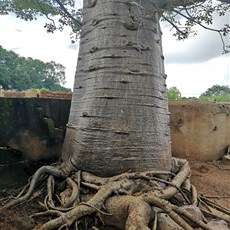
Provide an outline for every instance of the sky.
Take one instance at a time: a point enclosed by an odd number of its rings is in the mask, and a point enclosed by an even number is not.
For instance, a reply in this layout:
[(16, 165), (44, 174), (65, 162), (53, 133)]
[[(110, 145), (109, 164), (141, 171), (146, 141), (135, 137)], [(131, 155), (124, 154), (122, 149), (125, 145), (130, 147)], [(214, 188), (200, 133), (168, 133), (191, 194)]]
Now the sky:
[[(188, 97), (199, 97), (199, 95), (215, 84), (230, 86), (230, 55), (222, 55), (223, 47), (219, 36), (217, 33), (198, 28), (198, 36), (190, 38), (184, 41), (178, 41), (172, 35), (171, 27), (166, 23), (162, 24), (163, 38), (163, 49), (165, 60), (165, 71), (167, 75), (167, 88), (175, 86), (179, 89), (183, 96)], [(66, 29), (62, 32), (56, 32), (53, 34), (47, 33), (44, 27), (46, 20), (45, 18), (40, 18), (39, 21), (27, 22), (18, 19), (11, 15), (0, 16), (0, 45), (7, 50), (11, 50), (25, 57), (31, 57), (35, 59), (39, 59), (45, 62), (54, 61), (63, 64), (66, 68), (66, 82), (65, 87), (72, 88), (73, 85), (78, 53), (78, 43), (71, 45), (70, 36), (70, 29)], [(230, 13), (223, 18), (215, 17), (215, 22), (213, 26), (217, 28), (224, 24), (230, 23)], [(230, 42), (230, 36), (226, 39)], [(80, 5), (80, 0), (76, 0), (78, 1)]]

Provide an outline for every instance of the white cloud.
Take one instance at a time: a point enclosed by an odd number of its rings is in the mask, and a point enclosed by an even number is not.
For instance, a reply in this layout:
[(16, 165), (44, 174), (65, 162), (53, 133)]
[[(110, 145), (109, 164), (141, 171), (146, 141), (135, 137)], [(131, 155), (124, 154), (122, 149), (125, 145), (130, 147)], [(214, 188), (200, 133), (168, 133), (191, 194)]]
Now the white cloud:
[[(168, 88), (175, 86), (181, 91), (182, 95), (187, 97), (192, 96), (198, 97), (202, 93), (215, 84), (226, 85), (230, 85), (230, 55), (222, 55), (223, 48), (219, 33), (208, 31), (204, 29), (198, 28), (198, 34), (196, 37), (192, 37), (184, 41), (177, 41), (175, 37), (173, 37), (169, 27), (163, 24), (163, 47), (165, 59), (165, 64), (166, 74), (168, 75), (167, 82)], [(213, 27), (220, 28), (225, 24), (230, 23), (229, 14), (222, 18), (215, 16)], [(230, 42), (229, 35), (225, 40), (226, 44)]]
[[(223, 50), (223, 46), (220, 35), (216, 32), (205, 29), (198, 26), (194, 27), (196, 31), (197, 29), (198, 35), (182, 41), (175, 40), (177, 39), (171, 35), (174, 33), (170, 31), (170, 27), (165, 26), (166, 22), (165, 21), (162, 25), (163, 31), (163, 39), (164, 53), (166, 57), (166, 63), (189, 63), (202, 62), (218, 57), (222, 56)], [(224, 17), (220, 17), (214, 14), (213, 21), (213, 25), (211, 25), (211, 28), (220, 29), (226, 24), (230, 24), (230, 13), (228, 12)], [(230, 37), (223, 37), (225, 44), (230, 44)]]
[(230, 81), (229, 68), (230, 66), (229, 57), (225, 56), (215, 58), (203, 63), (187, 64), (166, 64), (166, 72), (168, 75), (167, 82), (168, 88), (175, 86), (181, 91), (182, 95), (187, 97), (194, 96), (198, 97), (202, 93), (212, 86), (216, 84), (223, 85), (230, 85)]

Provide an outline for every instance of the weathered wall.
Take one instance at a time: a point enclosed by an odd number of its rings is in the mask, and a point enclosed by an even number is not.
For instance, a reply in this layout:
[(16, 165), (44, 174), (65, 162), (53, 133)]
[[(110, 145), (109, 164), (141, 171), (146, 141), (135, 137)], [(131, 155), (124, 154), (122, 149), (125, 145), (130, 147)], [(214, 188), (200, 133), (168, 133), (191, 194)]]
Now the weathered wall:
[[(70, 106), (70, 99), (65, 99), (61, 100), (40, 98), (0, 98), (0, 187), (4, 187), (24, 184), (27, 178), (36, 167), (34, 167), (38, 162), (42, 163), (56, 159), (60, 156), (65, 130), (65, 125), (67, 124)], [(172, 151), (174, 156), (182, 158), (205, 160), (216, 160), (222, 157), (226, 151), (227, 146), (230, 145), (230, 103), (210, 103), (186, 101), (170, 101), (169, 105), (169, 109), (171, 113), (170, 121), (172, 141)], [(6, 151), (1, 148), (7, 146), (18, 151)]]
[(170, 101), (169, 108), (171, 114), (170, 118), (171, 120), (170, 124), (171, 128), (172, 144), (172, 150), (174, 156), (188, 159), (211, 160), (216, 160), (221, 158), (226, 153), (227, 147), (230, 143), (230, 103), (213, 103), (190, 101)]
[[(70, 100), (62, 100), (38, 98), (0, 98), (0, 189), (8, 187), (21, 186), (25, 184), (31, 174), (42, 164), (55, 161), (60, 155), (65, 132), (65, 128), (68, 118), (70, 106)], [(6, 147), (14, 148), (14, 150), (7, 149)]]
[[(57, 158), (60, 154), (65, 131), (65, 126), (68, 120), (70, 105), (70, 99), (59, 100), (40, 98), (0, 98), (0, 146), (8, 146), (24, 153), (25, 157), (33, 161), (45, 159)], [(211, 160), (215, 160), (221, 158), (224, 154), (228, 145), (230, 145), (230, 103), (211, 103), (192, 101), (170, 101), (169, 106), (171, 122), (172, 150), (174, 156), (190, 159)]]
[[(68, 120), (70, 105), (70, 99), (61, 100), (38, 98), (0, 98), (0, 146), (8, 146), (24, 153), (26, 157), (34, 161), (44, 159), (57, 158), (60, 154), (65, 131), (65, 126)], [(173, 155), (179, 157), (206, 160), (213, 160), (218, 159), (223, 156), (227, 146), (230, 145), (230, 103), (212, 103), (189, 101), (170, 101), (169, 106), (171, 122), (172, 149)]]
[(24, 153), (27, 158), (34, 161), (45, 159), (57, 158), (60, 154), (65, 131), (65, 126), (67, 122), (69, 113), (70, 104), (70, 100), (60, 100), (36, 98), (0, 98), (0, 146), (7, 146)]

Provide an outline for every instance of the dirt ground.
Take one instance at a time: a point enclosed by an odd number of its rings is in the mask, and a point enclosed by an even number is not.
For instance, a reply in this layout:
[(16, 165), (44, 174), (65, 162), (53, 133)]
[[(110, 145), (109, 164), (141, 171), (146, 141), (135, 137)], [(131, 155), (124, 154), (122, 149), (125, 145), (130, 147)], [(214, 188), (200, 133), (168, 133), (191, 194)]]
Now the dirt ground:
[[(208, 197), (219, 204), (229, 209), (230, 209), (230, 160), (224, 160), (220, 161), (205, 162), (195, 161), (190, 161), (190, 166), (192, 171), (191, 180), (192, 184), (196, 187), (199, 193), (204, 195)], [(32, 229), (33, 224), (28, 217), (31, 214), (39, 211), (36, 201), (33, 201), (28, 204), (12, 209), (0, 213), (0, 230), (21, 230)], [(2, 203), (5, 195), (3, 191), (0, 194), (0, 202)], [(36, 224), (40, 225), (39, 224), (45, 220), (36, 218)], [(22, 222), (29, 223), (26, 225), (23, 223), (23, 227), (22, 228)]]

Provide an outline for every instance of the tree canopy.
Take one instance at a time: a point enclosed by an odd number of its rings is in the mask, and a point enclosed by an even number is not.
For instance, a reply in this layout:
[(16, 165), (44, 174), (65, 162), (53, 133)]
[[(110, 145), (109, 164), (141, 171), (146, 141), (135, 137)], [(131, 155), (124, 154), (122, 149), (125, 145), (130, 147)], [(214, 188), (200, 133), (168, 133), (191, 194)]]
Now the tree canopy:
[(175, 87), (172, 87), (168, 89), (167, 88), (167, 93), (168, 99), (172, 100), (176, 100), (181, 99), (181, 93), (178, 88), (174, 86)]
[[(230, 9), (230, 0), (220, 0), (218, 1), (212, 0), (159, 0), (159, 11), (162, 11), (162, 20), (168, 22), (172, 27), (174, 34), (179, 40), (187, 38), (192, 35), (196, 35), (197, 31), (194, 26), (198, 25), (204, 28), (218, 33), (223, 44), (223, 52), (225, 53), (229, 52), (229, 45), (224, 41), (224, 37), (227, 36), (230, 30), (229, 24), (225, 24), (222, 28), (213, 28), (212, 25), (214, 12), (220, 16), (224, 16)], [(5, 14), (14, 13), (19, 18), (25, 20), (35, 20), (40, 16), (44, 16), (47, 18), (47, 22), (44, 27), (46, 28), (48, 32), (53, 32), (56, 30), (62, 30), (66, 26), (70, 26), (72, 29), (71, 38), (73, 42), (75, 41), (82, 24), (82, 9), (77, 9), (77, 0), (2, 0), (0, 3), (0, 14), (5, 15)], [(149, 13), (150, 9), (144, 9), (137, 4), (134, 0), (126, 3), (136, 5), (139, 10), (143, 11), (143, 15)], [(133, 20), (142, 20), (137, 18)], [(54, 20), (54, 18), (58, 18), (58, 20)], [(93, 3), (94, 1), (89, 1)]]
[(229, 86), (225, 85), (220, 85), (216, 84), (209, 88), (198, 97), (200, 98), (192, 97), (185, 97), (181, 95), (181, 93), (178, 88), (174, 86), (167, 89), (167, 96), (169, 100), (194, 100), (216, 102), (229, 102), (230, 100), (230, 90)]
[(200, 100), (217, 101), (230, 101), (230, 90), (229, 86), (225, 85), (213, 85), (212, 87), (208, 88), (205, 92), (201, 94), (199, 98)]
[(225, 85), (227, 86), (223, 85), (213, 85), (212, 87), (207, 89), (204, 93), (201, 94), (201, 96), (209, 96), (207, 97), (219, 96), (230, 95), (230, 90), (229, 86)]
[(12, 89), (20, 91), (25, 90), (31, 88), (35, 88), (39, 89), (44, 88), (53, 91), (68, 91), (70, 90), (65, 88), (60, 85), (65, 83), (65, 67), (62, 65), (53, 61), (45, 63), (39, 60), (35, 59), (22, 57), (12, 51), (8, 51), (0, 46), (0, 84), (1, 88), (6, 89)]

